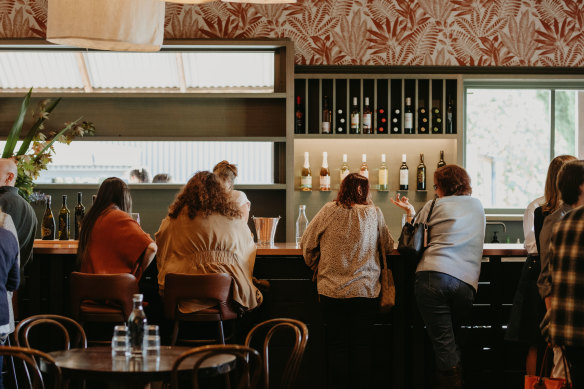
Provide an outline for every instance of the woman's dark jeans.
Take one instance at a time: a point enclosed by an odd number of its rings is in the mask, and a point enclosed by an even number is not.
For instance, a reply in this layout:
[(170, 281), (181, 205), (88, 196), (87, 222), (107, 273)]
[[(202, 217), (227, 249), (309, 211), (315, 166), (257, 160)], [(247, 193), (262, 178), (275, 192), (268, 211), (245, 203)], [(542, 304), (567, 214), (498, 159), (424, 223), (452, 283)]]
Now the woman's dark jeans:
[(372, 355), (373, 325), (378, 309), (378, 298), (359, 298), (335, 299), (320, 295), (319, 297), (326, 327), (327, 361), (327, 388), (365, 388), (370, 387)]
[(457, 340), (461, 319), (470, 312), (474, 299), (475, 291), (471, 286), (460, 280), (444, 273), (429, 271), (416, 272), (415, 283), (415, 292), (417, 305), (427, 329), (428, 334), (433, 346), (438, 370), (446, 371), (461, 365), (460, 349)]

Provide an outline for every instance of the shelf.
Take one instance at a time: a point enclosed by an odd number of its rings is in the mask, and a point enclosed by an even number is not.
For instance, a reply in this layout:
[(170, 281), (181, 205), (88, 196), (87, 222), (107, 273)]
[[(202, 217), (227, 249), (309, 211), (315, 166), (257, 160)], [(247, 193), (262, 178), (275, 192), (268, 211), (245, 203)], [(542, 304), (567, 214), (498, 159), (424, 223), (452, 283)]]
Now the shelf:
[(375, 140), (384, 139), (424, 139), (458, 139), (458, 134), (294, 134), (294, 139), (377, 139)]
[[(82, 90), (77, 91), (51, 92), (35, 91), (33, 98), (56, 98), (60, 97), (67, 98), (133, 98), (142, 99), (159, 98), (214, 99), (286, 99), (286, 93), (277, 92), (273, 93), (259, 92), (232, 92), (234, 93), (220, 92), (216, 93), (207, 91), (177, 92), (114, 92), (108, 91), (87, 93)], [(3, 98), (7, 97), (22, 98), (23, 91), (7, 92), (5, 91), (0, 94)]]
[[(47, 183), (45, 184), (39, 184), (35, 186), (35, 190), (97, 190), (100, 184), (89, 184), (73, 183), (69, 184), (65, 183), (54, 183), (56, 184)], [(158, 184), (148, 183), (142, 184), (127, 184), (131, 191), (138, 190), (181, 190), (185, 184), (183, 183), (162, 183)], [(240, 190), (286, 190), (286, 184), (242, 184), (240, 185), (235, 185), (235, 189)]]

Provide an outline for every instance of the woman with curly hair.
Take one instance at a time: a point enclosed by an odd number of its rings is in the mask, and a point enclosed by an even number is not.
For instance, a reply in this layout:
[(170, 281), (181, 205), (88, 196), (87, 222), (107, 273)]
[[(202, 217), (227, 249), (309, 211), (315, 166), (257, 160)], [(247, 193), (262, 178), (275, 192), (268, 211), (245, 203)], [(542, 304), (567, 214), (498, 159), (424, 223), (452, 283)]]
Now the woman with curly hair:
[[(485, 227), (485, 213), (480, 200), (471, 196), (470, 178), (465, 169), (457, 165), (451, 164), (437, 169), (434, 174), (434, 188), (437, 198), (432, 210), (429, 222), (429, 243), (416, 269), (414, 290), (417, 304), (433, 346), (437, 368), (438, 388), (447, 389), (462, 388), (462, 369), (458, 335), (461, 320), (470, 312), (477, 290), (482, 256)], [(393, 203), (407, 211), (407, 222), (426, 222), (434, 201), (428, 201), (414, 219), (414, 209), (406, 197), (400, 197), (398, 193)]]
[(372, 335), (373, 324), (378, 311), (378, 298), (380, 291), (380, 279), (379, 245), (383, 244), (386, 254), (393, 250), (393, 240), (387, 227), (380, 209), (371, 203), (369, 196), (369, 180), (357, 173), (351, 173), (342, 181), (336, 200), (325, 204), (310, 223), (302, 238), (301, 245), (306, 264), (316, 271), (319, 299), (326, 326), (327, 360), (327, 388), (341, 388), (372, 387), (370, 382), (372, 361)]
[(213, 173), (218, 176), (218, 177), (226, 188), (232, 199), (239, 207), (242, 213), (242, 218), (247, 221), (248, 221), (251, 204), (244, 192), (240, 191), (234, 189), (234, 185), (235, 179), (238, 175), (238, 170), (236, 165), (232, 164), (225, 160), (223, 160), (213, 167)]
[[(228, 273), (234, 278), (233, 300), (245, 310), (253, 309), (262, 302), (262, 295), (252, 282), (252, 276), (256, 253), (256, 247), (246, 222), (241, 217), (241, 212), (218, 177), (213, 172), (201, 171), (195, 174), (182, 189), (170, 207), (168, 215), (162, 222), (155, 236), (158, 247), (157, 265), (159, 273), (158, 278), (160, 293), (163, 294), (166, 273), (206, 274), (213, 273)], [(213, 306), (204, 301), (192, 300), (188, 302), (182, 302), (179, 308), (185, 313), (194, 312)]]

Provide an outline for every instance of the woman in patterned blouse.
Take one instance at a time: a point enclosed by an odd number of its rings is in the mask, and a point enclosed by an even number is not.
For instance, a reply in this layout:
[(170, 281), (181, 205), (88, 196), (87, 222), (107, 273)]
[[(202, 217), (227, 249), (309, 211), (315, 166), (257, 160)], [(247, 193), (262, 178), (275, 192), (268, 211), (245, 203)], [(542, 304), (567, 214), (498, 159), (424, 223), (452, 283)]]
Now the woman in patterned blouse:
[(371, 387), (366, 381), (370, 378), (372, 327), (378, 308), (378, 298), (380, 290), (379, 240), (388, 253), (393, 247), (393, 239), (386, 225), (380, 209), (372, 204), (369, 197), (369, 179), (353, 172), (342, 181), (336, 201), (326, 203), (310, 223), (302, 238), (301, 245), (306, 264), (316, 272), (317, 288), (326, 326), (327, 352), (327, 388), (342, 388)]

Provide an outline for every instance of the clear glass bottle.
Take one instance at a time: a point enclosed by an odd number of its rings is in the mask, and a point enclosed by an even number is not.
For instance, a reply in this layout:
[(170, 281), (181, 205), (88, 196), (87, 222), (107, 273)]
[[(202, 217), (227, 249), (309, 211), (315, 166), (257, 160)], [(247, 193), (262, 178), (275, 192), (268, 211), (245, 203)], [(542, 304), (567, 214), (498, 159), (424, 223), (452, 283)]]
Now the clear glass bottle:
[(309, 223), (305, 213), (306, 205), (299, 205), (299, 215), (296, 221), (296, 244), (299, 245), (301, 241), (303, 235)]
[(323, 158), (322, 165), (320, 171), (320, 185), (319, 187), (320, 191), (330, 191), (330, 181), (331, 183), (330, 171), (328, 166), (327, 155), (327, 151), (323, 152)]
[(347, 160), (347, 154), (343, 154), (342, 159), (342, 164), (340, 170), (340, 181), (339, 185), (350, 172), (350, 171)]
[(360, 167), (360, 174), (365, 177), (368, 178), (369, 178), (369, 173), (368, 169), (367, 158), (366, 154), (362, 154), (362, 163)]
[(143, 307), (143, 294), (133, 294), (133, 309), (128, 319), (128, 325), (130, 341), (131, 355), (141, 355), (143, 349), (144, 331), (147, 324), (147, 319)]
[(379, 168), (378, 180), (379, 182), (379, 190), (382, 191), (387, 191), (388, 189), (388, 171), (386, 163), (386, 154), (381, 154), (381, 164)]
[(312, 189), (312, 179), (309, 160), (309, 152), (305, 152), (304, 155), (304, 162), (301, 174), (300, 190), (303, 191), (311, 191)]

